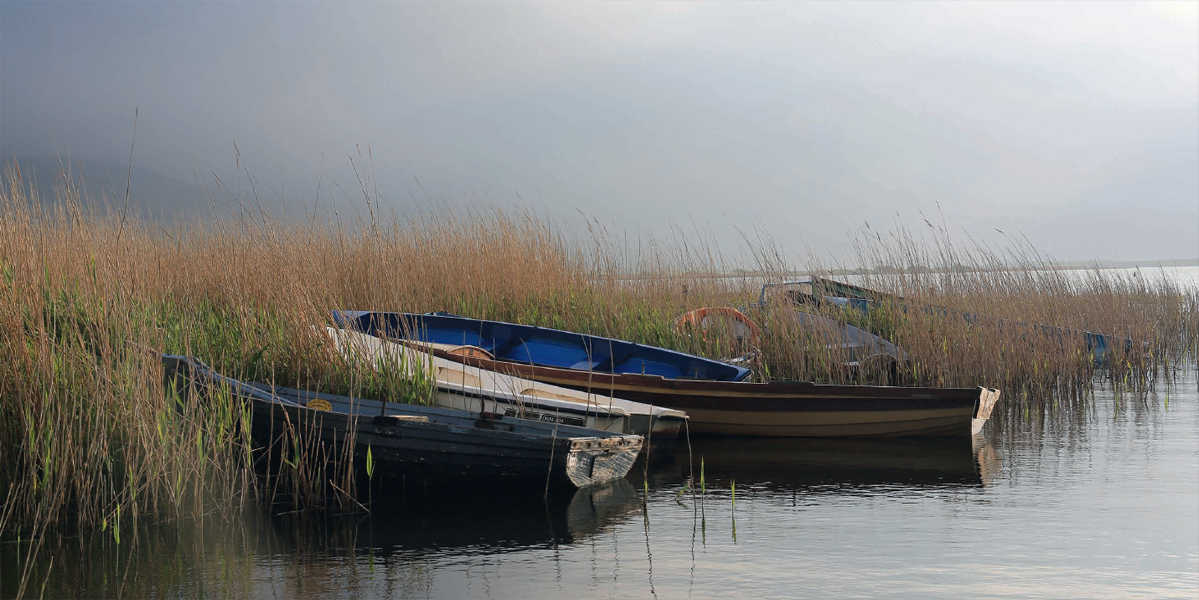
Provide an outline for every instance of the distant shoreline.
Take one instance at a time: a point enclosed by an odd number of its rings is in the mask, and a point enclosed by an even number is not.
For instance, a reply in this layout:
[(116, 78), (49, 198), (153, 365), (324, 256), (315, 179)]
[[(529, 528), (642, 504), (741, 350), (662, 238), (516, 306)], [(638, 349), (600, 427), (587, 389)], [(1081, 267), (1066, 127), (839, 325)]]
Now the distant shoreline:
[(1192, 267), (1199, 266), (1199, 258), (1192, 258), (1188, 259), (1168, 259), (1137, 261), (1100, 261), (1089, 263), (1071, 263), (1060, 266), (1059, 269), (1086, 269), (1098, 267), (1099, 268), (1139, 268), (1178, 267)]
[[(1188, 259), (1167, 259), (1136, 261), (1116, 261), (1108, 260), (1104, 261), (1061, 263), (1049, 265), (1037, 270), (1050, 270), (1065, 271), (1103, 269), (1128, 269), (1132, 268), (1151, 269), (1187, 267), (1199, 267), (1199, 257)], [(849, 275), (890, 274), (908, 271), (908, 268), (894, 268), (864, 269), (834, 269), (823, 272), (832, 275)], [(1014, 269), (1021, 270), (1026, 268), (1021, 266), (1014, 266), (1009, 269), (1001, 267), (990, 269), (982, 269), (963, 265), (960, 271), (965, 272), (1001, 271)], [(934, 269), (925, 267), (917, 270), (921, 272), (944, 272), (944, 269)]]
[[(791, 270), (781, 273), (776, 271), (768, 272), (760, 270), (737, 269), (727, 272), (689, 273), (675, 273), (671, 276), (683, 276), (705, 278), (760, 278), (781, 275), (785, 277), (824, 276), (850, 276), (895, 274), (912, 272), (912, 268), (884, 267), (871, 269), (861, 268), (820, 268)], [(1173, 259), (1142, 261), (1099, 261), (1088, 263), (1062, 263), (1034, 269), (1039, 270), (1068, 271), (1102, 269), (1125, 269), (1136, 268), (1147, 269), (1199, 267), (1199, 258), (1192, 259)], [(1028, 267), (1015, 265), (1010, 267), (983, 268), (961, 265), (959, 269), (953, 269), (954, 272), (970, 273), (983, 272), (998, 272), (1014, 270), (1028, 270)], [(942, 268), (916, 267), (916, 273), (942, 273), (947, 271)], [(627, 280), (650, 279), (658, 279), (657, 275), (641, 275), (622, 278)]]

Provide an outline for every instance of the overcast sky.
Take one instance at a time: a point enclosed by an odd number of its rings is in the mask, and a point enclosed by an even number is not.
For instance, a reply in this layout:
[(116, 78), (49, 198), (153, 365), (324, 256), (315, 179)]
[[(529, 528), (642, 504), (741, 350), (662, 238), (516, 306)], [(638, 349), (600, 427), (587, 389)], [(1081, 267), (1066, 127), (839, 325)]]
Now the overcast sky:
[(437, 203), (521, 205), (579, 220), (577, 209), (629, 234), (700, 228), (734, 253), (742, 232), (762, 230), (794, 253), (846, 257), (848, 233), (863, 225), (921, 224), (921, 213), (985, 240), (1002, 239), (995, 229), (1026, 235), (1037, 248), (1061, 260), (1199, 258), (1199, 3), (835, 3), (422, 4), (308, 3), (32, 3), (0, 2), (0, 149), (8, 157), (70, 152), (73, 162), (127, 163), (135, 106), (140, 110), (135, 165), (190, 182), (197, 169), (229, 173), (234, 165), (233, 141), (261, 187), (312, 202), (318, 177), (357, 189), (347, 156), (370, 147), (379, 194), (399, 213)]

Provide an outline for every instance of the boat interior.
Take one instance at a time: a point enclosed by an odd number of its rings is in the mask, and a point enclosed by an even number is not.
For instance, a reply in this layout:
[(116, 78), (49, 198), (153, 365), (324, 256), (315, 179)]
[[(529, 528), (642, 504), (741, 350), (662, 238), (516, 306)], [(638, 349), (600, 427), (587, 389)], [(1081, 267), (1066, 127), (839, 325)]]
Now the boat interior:
[(385, 337), (455, 347), (456, 353), (499, 360), (605, 373), (635, 373), (659, 376), (670, 379), (690, 378), (723, 381), (739, 381), (749, 375), (748, 369), (668, 350), (643, 346), (635, 343), (532, 326), (478, 320), (442, 314), (416, 315), (389, 313), (350, 312), (341, 314), (354, 326), (365, 332), (382, 333)]

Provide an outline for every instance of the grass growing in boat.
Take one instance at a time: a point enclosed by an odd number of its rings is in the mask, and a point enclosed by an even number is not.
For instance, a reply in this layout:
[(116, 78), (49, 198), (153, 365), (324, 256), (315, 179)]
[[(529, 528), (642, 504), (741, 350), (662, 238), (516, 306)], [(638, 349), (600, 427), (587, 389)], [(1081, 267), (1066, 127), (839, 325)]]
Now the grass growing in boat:
[[(738, 345), (724, 335), (688, 335), (675, 329), (674, 317), (700, 306), (745, 305), (756, 300), (761, 283), (792, 280), (794, 269), (769, 242), (751, 249), (758, 272), (752, 276), (724, 277), (737, 266), (704, 241), (627, 247), (598, 225), (581, 241), (535, 215), (487, 210), (356, 220), (273, 221), (265, 215), (199, 223), (161, 224), (89, 205), (69, 182), (48, 203), (11, 171), (0, 191), (0, 444), (7, 449), (0, 462), (0, 536), (39, 540), (46, 532), (66, 528), (92, 533), (121, 515), (125, 532), (143, 519), (232, 518), (246, 509), (283, 503), (292, 508), (351, 506), (354, 478), (346, 447), (322, 453), (299, 438), (270, 451), (285, 466), (271, 478), (262, 479), (253, 462), (262, 450), (250, 436), (248, 407), (227, 393), (205, 402), (164, 384), (160, 364), (148, 350), (194, 355), (230, 377), (399, 402), (428, 403), (432, 381), (341, 359), (312, 328), (327, 324), (331, 308), (448, 312), (573, 330), (720, 357), (738, 354)], [(748, 313), (762, 326), (761, 364), (768, 377), (836, 383), (892, 382), (907, 385), (1000, 387), (1006, 410), (1047, 414), (1083, 405), (1098, 374), (1128, 388), (1145, 387), (1192, 359), (1199, 341), (1199, 296), (1150, 273), (1122, 276), (1098, 271), (1073, 278), (1023, 244), (1001, 249), (953, 246), (945, 232), (932, 226), (927, 237), (901, 230), (859, 245), (858, 265), (876, 271), (859, 283), (941, 311), (883, 310), (863, 316), (827, 309), (826, 315), (886, 335), (912, 356), (896, 371), (845, 368), (846, 356), (822, 337), (799, 327), (792, 308), (778, 304)], [(1119, 349), (1105, 367), (1096, 366), (1078, 341), (1010, 323), (1044, 324), (1132, 339), (1132, 350)], [(994, 318), (970, 323), (958, 316), (963, 311)], [(805, 272), (823, 274), (819, 265), (806, 265)], [(700, 493), (706, 493), (701, 458)]]

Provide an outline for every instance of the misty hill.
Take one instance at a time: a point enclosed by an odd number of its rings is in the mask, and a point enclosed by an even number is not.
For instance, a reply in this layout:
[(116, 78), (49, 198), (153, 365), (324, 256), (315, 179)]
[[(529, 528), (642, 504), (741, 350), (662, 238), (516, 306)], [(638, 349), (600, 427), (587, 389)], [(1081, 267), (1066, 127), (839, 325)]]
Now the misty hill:
[[(164, 175), (155, 171), (134, 166), (130, 174), (127, 165), (101, 161), (75, 161), (69, 167), (69, 174), (80, 191), (84, 205), (100, 207), (106, 203), (119, 209), (124, 203), (128, 175), (130, 212), (146, 218), (165, 220), (211, 214), (213, 205), (222, 211), (238, 204), (224, 194), (213, 184), (190, 183)], [(15, 160), (20, 167), (23, 183), (26, 188), (35, 187), (43, 204), (59, 203), (64, 177), (57, 158), (41, 157), (20, 157)], [(14, 158), (4, 158), (0, 165), (6, 177), (14, 165)], [(264, 199), (264, 208), (269, 210), (277, 203)]]

